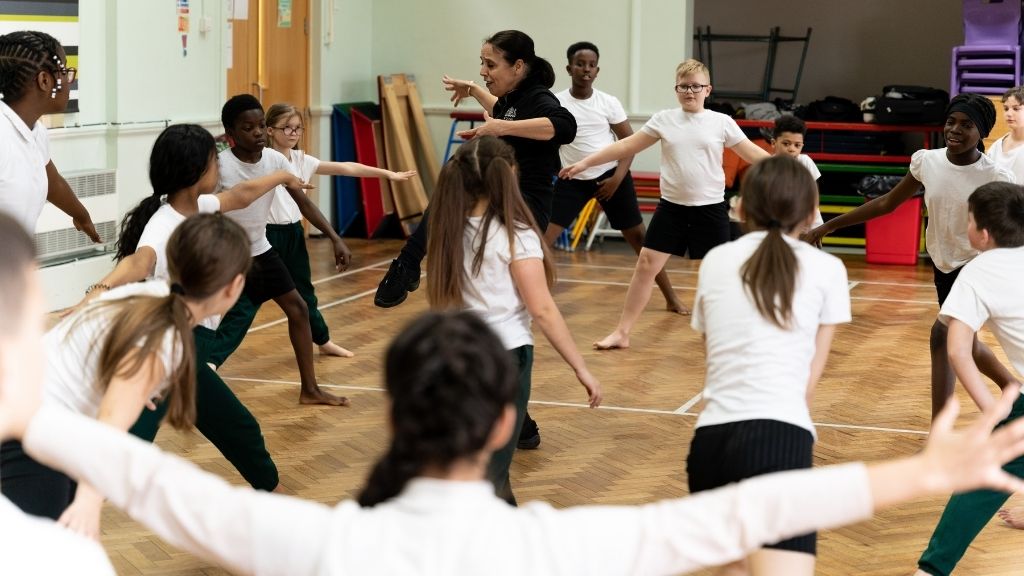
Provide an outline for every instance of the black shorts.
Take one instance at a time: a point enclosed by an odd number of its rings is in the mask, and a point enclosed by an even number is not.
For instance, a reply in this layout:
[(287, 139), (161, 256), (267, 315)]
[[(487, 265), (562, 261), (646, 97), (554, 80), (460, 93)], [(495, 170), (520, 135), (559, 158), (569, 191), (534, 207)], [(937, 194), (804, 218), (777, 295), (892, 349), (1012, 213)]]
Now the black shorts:
[(256, 306), (296, 289), (286, 265), (276, 250), (271, 249), (253, 258), (251, 267), (246, 277), (244, 293)]
[[(773, 420), (750, 420), (696, 428), (687, 459), (687, 472), (690, 493), (695, 493), (720, 487), (749, 478), (774, 472), (812, 468), (814, 438), (808, 430), (791, 424)], [(816, 533), (812, 532), (773, 544), (764, 547), (816, 555)]]
[(688, 254), (691, 259), (702, 259), (709, 250), (730, 240), (730, 231), (727, 201), (710, 205), (694, 206), (679, 205), (661, 198), (645, 236), (644, 247), (664, 253), (682, 256)]
[(940, 307), (944, 304), (963, 266), (959, 267), (948, 273), (944, 273), (933, 265), (933, 274), (934, 282)]
[[(594, 195), (598, 188), (598, 183), (611, 177), (615, 171), (614, 167), (594, 180), (571, 180), (559, 179), (555, 184), (551, 222), (563, 228), (569, 227), (585, 205)], [(625, 230), (642, 224), (642, 218), (639, 208), (633, 178), (628, 170), (622, 181), (611, 198), (599, 201), (611, 227), (616, 230)]]

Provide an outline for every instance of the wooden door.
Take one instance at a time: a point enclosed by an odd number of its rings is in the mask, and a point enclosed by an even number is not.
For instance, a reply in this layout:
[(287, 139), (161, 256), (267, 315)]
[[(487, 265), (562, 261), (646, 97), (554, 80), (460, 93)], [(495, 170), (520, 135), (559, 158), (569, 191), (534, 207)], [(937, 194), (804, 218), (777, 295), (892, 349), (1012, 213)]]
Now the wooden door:
[[(304, 114), (304, 124), (309, 128), (311, 121), (309, 110), (309, 0), (233, 0), (248, 3), (248, 19), (232, 21), (232, 66), (227, 72), (228, 97), (247, 92), (259, 98), (265, 109), (276, 103), (286, 102), (297, 106)], [(304, 148), (309, 140), (305, 134), (300, 145)]]

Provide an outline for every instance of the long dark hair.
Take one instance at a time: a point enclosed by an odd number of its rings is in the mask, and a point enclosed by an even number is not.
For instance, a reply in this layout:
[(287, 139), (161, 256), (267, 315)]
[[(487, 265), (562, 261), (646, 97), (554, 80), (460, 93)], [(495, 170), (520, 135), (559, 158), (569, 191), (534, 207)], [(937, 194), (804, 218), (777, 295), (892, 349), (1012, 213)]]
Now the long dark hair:
[(767, 230), (767, 235), (752, 255), (741, 267), (741, 279), (760, 313), (765, 319), (782, 328), (789, 328), (798, 270), (796, 255), (783, 237), (807, 221), (816, 208), (817, 190), (809, 171), (793, 158), (779, 154), (753, 164), (743, 179), (741, 191), (742, 208), (748, 228)]
[(150, 156), (149, 177), (153, 192), (123, 217), (114, 259), (119, 261), (135, 252), (145, 226), (162, 204), (164, 195), (169, 199), (179, 192), (196, 184), (209, 168), (216, 155), (216, 144), (212, 135), (203, 127), (193, 124), (178, 124), (167, 127), (156, 139)]
[(48, 34), (36, 31), (16, 31), (0, 36), (0, 92), (3, 96), (3, 102), (10, 103), (17, 102), (23, 97), (34, 76), (41, 71), (49, 72), (58, 78), (64, 62), (60, 61), (62, 48), (59, 42)]
[(527, 67), (527, 75), (522, 82), (539, 84), (549, 89), (555, 84), (555, 73), (550, 63), (545, 59), (536, 55), (534, 48), (534, 42), (530, 36), (518, 30), (505, 30), (496, 33), (483, 41), (499, 50), (503, 58), (509, 65), (513, 65), (517, 60), (522, 60)]
[(239, 225), (221, 214), (196, 214), (179, 225), (171, 235), (167, 245), (168, 270), (173, 289), (167, 297), (137, 296), (108, 301), (98, 301), (73, 317), (69, 333), (75, 329), (78, 322), (98, 314), (112, 318), (98, 356), (97, 382), (104, 391), (115, 377), (128, 377), (141, 372), (146, 361), (161, 351), (168, 333), (174, 334), (175, 358), (181, 358), (173, 373), (165, 375), (169, 382), (166, 397), (168, 404), (167, 418), (172, 425), (179, 428), (188, 428), (195, 421), (195, 358), (194, 343), (191, 333), (191, 317), (185, 300), (198, 302), (212, 296), (232, 282), (238, 275), (246, 275), (251, 261), (248, 237)]
[[(526, 205), (519, 190), (515, 168), (514, 149), (496, 137), (484, 136), (463, 144), (441, 170), (428, 219), (431, 232), (428, 238), (427, 254), (430, 264), (427, 270), (427, 296), (431, 306), (436, 309), (459, 308), (464, 304), (463, 295), (467, 280), (467, 272), (463, 269), (464, 247), (463, 242), (467, 217), (479, 200), (486, 199), (487, 207), (478, 230), (479, 241), (470, 272), (473, 276), (479, 272), (491, 226), (496, 222), (506, 228), (509, 245), (514, 255), (516, 230), (532, 229), (541, 236), (531, 212)], [(545, 270), (549, 287), (554, 283), (555, 275), (546, 246), (542, 243)]]
[(16, 219), (0, 211), (0, 285), (0, 318), (4, 318), (0, 325), (0, 334), (8, 334), (19, 328), (24, 308), (24, 302), (28, 285), (28, 271), (35, 263), (35, 248), (28, 233)]
[(448, 467), (457, 460), (474, 455), (484, 448), (495, 424), (507, 406), (514, 401), (517, 388), (517, 370), (500, 340), (477, 315), (469, 312), (428, 312), (406, 326), (388, 348), (385, 359), (385, 384), (391, 403), (389, 415), (393, 436), (389, 449), (372, 470), (358, 499), (362, 507), (374, 506), (399, 494), (408, 482), (428, 466)]

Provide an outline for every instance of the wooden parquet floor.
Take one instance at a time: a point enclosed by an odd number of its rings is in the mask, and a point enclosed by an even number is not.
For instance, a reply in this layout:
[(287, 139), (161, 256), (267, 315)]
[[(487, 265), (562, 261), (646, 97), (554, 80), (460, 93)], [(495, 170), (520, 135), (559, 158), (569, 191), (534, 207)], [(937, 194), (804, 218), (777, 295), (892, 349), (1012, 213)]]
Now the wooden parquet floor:
[[(542, 336), (538, 336), (530, 412), (540, 424), (544, 441), (539, 450), (518, 452), (513, 469), (513, 485), (520, 500), (542, 499), (559, 506), (593, 503), (629, 504), (685, 495), (685, 459), (693, 428), (703, 374), (703, 352), (687, 318), (667, 313), (657, 291), (634, 333), (631, 350), (597, 353), (588, 347), (615, 325), (636, 258), (624, 244), (613, 240), (590, 253), (557, 254), (560, 280), (554, 295), (593, 371), (605, 385), (605, 408), (586, 410), (584, 392)], [(386, 441), (385, 398), (380, 388), (382, 350), (406, 321), (427, 308), (422, 289), (397, 309), (381, 310), (372, 305), (372, 293), (401, 243), (394, 241), (350, 241), (356, 268), (338, 277), (330, 269), (329, 244), (321, 239), (309, 241), (318, 293), (333, 339), (357, 353), (352, 359), (318, 357), (316, 366), (321, 385), (336, 386), (353, 401), (349, 408), (302, 407), (297, 404), (297, 374), (282, 314), (272, 303), (264, 306), (244, 344), (220, 372), (260, 421), (289, 492), (328, 504), (354, 495)], [(905, 267), (868, 266), (861, 257), (847, 257), (855, 321), (837, 332), (832, 354), (811, 413), (819, 426), (816, 465), (913, 454), (922, 446), (929, 418), (927, 333), (937, 311), (929, 266)], [(897, 575), (911, 573), (945, 502), (930, 498), (881, 513), (872, 521), (820, 535), (818, 574)], [(103, 541), (119, 573), (157, 575), (224, 574), (216, 566), (170, 547), (109, 505), (103, 517)], [(956, 572), (963, 576), (1019, 574), (1024, 534), (992, 522), (977, 540)], [(243, 480), (203, 437), (163, 429), (157, 444), (239, 485)], [(691, 302), (696, 278), (696, 265), (674, 257), (669, 263), (673, 285)], [(967, 417), (976, 412), (962, 393)]]

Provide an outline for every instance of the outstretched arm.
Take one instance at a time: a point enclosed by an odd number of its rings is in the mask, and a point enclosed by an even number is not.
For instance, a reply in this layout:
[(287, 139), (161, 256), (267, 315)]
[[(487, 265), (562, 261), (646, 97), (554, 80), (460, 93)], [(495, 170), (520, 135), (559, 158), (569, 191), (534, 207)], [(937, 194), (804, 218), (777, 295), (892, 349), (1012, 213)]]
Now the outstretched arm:
[(658, 139), (643, 132), (638, 132), (626, 138), (618, 141), (588, 156), (582, 160), (569, 166), (563, 167), (559, 174), (559, 178), (570, 179), (590, 167), (633, 156), (658, 142)]
[(486, 88), (478, 85), (471, 81), (462, 80), (453, 78), (447, 75), (443, 75), (442, 82), (446, 91), (452, 92), (451, 100), (456, 108), (463, 99), (470, 97), (474, 98), (484, 109), (487, 114), (492, 113), (494, 106), (497, 101), (497, 97), (493, 96)]
[(270, 174), (238, 183), (230, 189), (217, 193), (221, 212), (227, 212), (246, 208), (253, 202), (265, 194), (274, 190), (277, 186), (281, 185), (298, 189), (310, 189), (314, 186), (304, 183), (299, 177), (286, 170), (278, 170)]
[(58, 171), (51, 160), (46, 166), (46, 171), (48, 182), (47, 200), (73, 219), (73, 223), (76, 229), (83, 232), (95, 243), (101, 243), (101, 239), (96, 230), (89, 213), (76, 196), (68, 183)]
[(600, 405), (602, 395), (600, 383), (589, 371), (556, 304), (553, 300), (546, 282), (543, 260), (536, 257), (513, 261), (510, 266), (511, 273), (516, 286), (531, 317), (555, 349), (574, 371), (579, 381), (587, 390), (590, 407), (594, 408)]
[(841, 228), (861, 223), (876, 217), (884, 215), (894, 211), (897, 207), (910, 198), (920, 189), (921, 183), (908, 172), (899, 183), (887, 193), (853, 210), (832, 219), (807, 233), (807, 241), (813, 244), (819, 243), (824, 236)]
[(89, 291), (79, 303), (62, 312), (62, 316), (68, 315), (78, 310), (107, 290), (126, 284), (143, 281), (153, 273), (156, 263), (156, 254), (152, 247), (146, 246), (139, 246), (134, 253), (124, 258), (116, 264), (115, 268), (101, 280), (91, 286)]
[(404, 181), (418, 174), (415, 170), (409, 171), (397, 172), (353, 162), (320, 162), (316, 172), (319, 175), (335, 175), (352, 177), (375, 178), (373, 177), (384, 178), (394, 181)]
[[(128, 430), (147, 406), (154, 409), (151, 399), (164, 375), (164, 368), (158, 357), (154, 355), (142, 362), (135, 374), (128, 375), (123, 372), (135, 359), (131, 357), (123, 360), (102, 399), (96, 419), (123, 432)], [(60, 517), (58, 522), (73, 531), (99, 541), (101, 511), (104, 500), (103, 495), (87, 482), (80, 482), (73, 501)]]
[(347, 246), (333, 228), (327, 219), (301, 188), (287, 187), (289, 193), (298, 206), (302, 215), (319, 230), (331, 240), (336, 262), (336, 270), (345, 271), (351, 263), (351, 252)]

